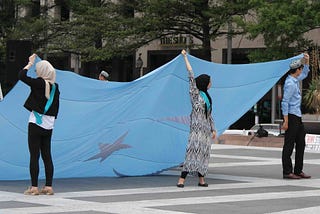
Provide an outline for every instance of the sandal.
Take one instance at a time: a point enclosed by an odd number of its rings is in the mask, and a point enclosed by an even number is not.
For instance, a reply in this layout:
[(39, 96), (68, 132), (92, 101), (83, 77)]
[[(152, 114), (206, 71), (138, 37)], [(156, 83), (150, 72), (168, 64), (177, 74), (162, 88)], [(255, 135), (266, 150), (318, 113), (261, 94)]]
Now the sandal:
[(184, 188), (184, 184), (178, 183), (176, 186), (179, 188)]
[(49, 195), (54, 195), (54, 192), (52, 188), (43, 187), (40, 192), (40, 194)]
[(203, 187), (208, 187), (208, 184), (206, 183), (198, 183), (198, 186)]
[(28, 189), (24, 191), (24, 195), (39, 195), (40, 194), (38, 189), (32, 189), (32, 187), (28, 187)]

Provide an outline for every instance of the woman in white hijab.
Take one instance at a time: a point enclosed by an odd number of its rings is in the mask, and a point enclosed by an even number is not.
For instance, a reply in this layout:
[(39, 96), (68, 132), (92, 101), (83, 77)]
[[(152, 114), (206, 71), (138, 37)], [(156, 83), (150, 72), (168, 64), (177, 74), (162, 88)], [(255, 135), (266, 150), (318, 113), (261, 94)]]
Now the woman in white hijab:
[[(56, 77), (56, 73), (54, 68), (47, 60), (42, 60), (36, 64), (36, 71), (37, 77), (33, 78), (27, 75), (28, 70), (34, 65), (37, 55), (34, 54), (29, 57), (29, 62), (19, 73), (19, 79), (29, 86), (30, 86), (31, 91), (24, 105), (25, 108), (30, 111), (28, 130), (28, 144), (30, 156), (30, 162), (29, 167), (31, 179), (31, 186), (23, 193), (27, 195), (38, 195), (40, 194), (53, 195), (54, 193), (52, 186), (54, 168), (51, 153), (51, 139), (55, 121), (57, 117), (59, 108), (59, 96), (60, 94), (58, 85), (55, 81)], [(39, 191), (38, 186), (39, 164), (40, 153), (45, 167), (45, 172), (46, 182), (43, 188)]]

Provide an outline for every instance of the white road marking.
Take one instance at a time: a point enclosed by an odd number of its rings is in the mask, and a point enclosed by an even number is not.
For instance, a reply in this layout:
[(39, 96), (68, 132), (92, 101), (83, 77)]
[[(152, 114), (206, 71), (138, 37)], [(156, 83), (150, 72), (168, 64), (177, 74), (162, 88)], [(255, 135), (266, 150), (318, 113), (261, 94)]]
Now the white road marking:
[[(132, 214), (148, 213), (159, 214), (179, 214), (188, 212), (169, 211), (170, 207), (163, 211), (161, 207), (185, 205), (213, 204), (233, 202), (246, 202), (263, 200), (282, 199), (288, 199), (310, 197), (320, 197), (320, 189), (293, 191), (276, 191), (260, 193), (254, 193), (254, 188), (281, 187), (285, 188), (289, 186), (312, 188), (319, 187), (320, 179), (289, 180), (240, 176), (235, 176), (220, 174), (208, 174), (206, 178), (234, 181), (236, 183), (213, 184), (206, 188), (194, 186), (187, 186), (182, 189), (178, 188), (173, 185), (169, 187), (141, 188), (107, 190), (85, 191), (56, 193), (54, 196), (26, 196), (20, 193), (0, 191), (0, 202), (17, 202), (35, 204), (24, 207), (0, 209), (0, 213), (11, 214), (26, 214), (30, 213), (37, 214), (47, 213), (88, 212), (129, 213)], [(230, 161), (225, 163), (215, 163), (208, 165), (211, 167), (224, 167), (270, 165), (281, 165), (280, 158), (257, 157), (213, 154), (213, 157), (230, 159)], [(177, 198), (157, 199), (153, 199), (141, 200), (139, 196), (146, 194), (186, 193), (191, 192), (211, 191), (245, 189), (251, 189), (253, 193), (243, 194), (231, 194), (218, 196), (188, 197), (183, 197), (186, 194), (181, 194), (182, 197)], [(118, 197), (136, 195), (137, 197), (136, 201), (133, 196), (131, 201), (107, 202), (101, 202), (85, 201), (84, 197), (99, 197), (116, 196)], [(270, 213), (272, 214), (319, 213), (320, 206), (299, 209), (287, 210)], [(239, 148), (239, 146), (221, 145), (215, 145), (212, 149), (232, 149)], [(180, 170), (172, 170), (162, 173), (168, 175), (174, 175), (178, 177), (180, 174)], [(307, 163), (319, 165), (320, 159), (310, 159), (304, 161)], [(282, 151), (278, 148), (267, 148), (271, 151)], [(239, 162), (230, 162), (238, 159), (242, 160)], [(252, 149), (252, 147), (245, 147), (245, 149)], [(261, 149), (258, 146), (253, 149)]]
[[(103, 203), (71, 199), (68, 197), (74, 197), (76, 193), (71, 193), (57, 194), (53, 196), (19, 196), (14, 198), (15, 201), (43, 205), (40, 207), (28, 207), (8, 209), (0, 209), (1, 213), (19, 214), (22, 213), (46, 213), (86, 211), (96, 211), (116, 213), (146, 213), (150, 212), (158, 214), (165, 213), (173, 214), (179, 212), (155, 209), (157, 207), (174, 206), (179, 205), (206, 204), (210, 203), (211, 204), (233, 202), (247, 202), (260, 200), (281, 199), (286, 199), (310, 197), (320, 197), (320, 190), (308, 190), (304, 191), (271, 192), (260, 193), (241, 194), (217, 196), (195, 197), (179, 198), (157, 199), (117, 202), (107, 202)], [(154, 193), (152, 188), (142, 188), (139, 192), (143, 191), (143, 193), (134, 192), (134, 194), (139, 194)], [(185, 191), (174, 187), (170, 187), (162, 191), (163, 192), (170, 190), (173, 192)], [(110, 190), (105, 190), (101, 191), (98, 191), (100, 196), (105, 196), (110, 195)], [(83, 192), (81, 197), (92, 197), (92, 191)], [(127, 191), (126, 189), (117, 192), (123, 194)], [(256, 187), (264, 185), (261, 182), (260, 185), (256, 185)], [(238, 184), (242, 186), (244, 184)]]

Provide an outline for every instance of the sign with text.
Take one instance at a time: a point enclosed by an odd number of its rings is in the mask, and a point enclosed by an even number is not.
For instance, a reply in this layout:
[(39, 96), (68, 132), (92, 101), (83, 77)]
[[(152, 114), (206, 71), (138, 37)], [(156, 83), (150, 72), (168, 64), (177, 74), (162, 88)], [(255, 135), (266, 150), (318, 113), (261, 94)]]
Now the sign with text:
[(305, 138), (306, 144), (306, 145), (305, 149), (307, 150), (320, 152), (320, 135), (310, 134), (306, 134)]
[(188, 36), (178, 35), (174, 35), (172, 36), (166, 36), (161, 38), (160, 41), (160, 45), (163, 46), (179, 46), (192, 45), (193, 43), (193, 37), (186, 35)]

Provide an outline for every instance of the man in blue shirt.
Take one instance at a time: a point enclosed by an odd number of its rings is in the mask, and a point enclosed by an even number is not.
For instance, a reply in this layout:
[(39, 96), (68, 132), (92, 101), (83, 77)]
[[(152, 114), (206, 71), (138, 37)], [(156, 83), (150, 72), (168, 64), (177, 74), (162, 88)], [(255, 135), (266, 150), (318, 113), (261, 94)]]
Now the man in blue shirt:
[[(306, 133), (302, 122), (301, 105), (301, 94), (299, 81), (303, 80), (308, 76), (309, 70), (309, 55), (305, 53), (302, 59), (293, 60), (290, 64), (290, 69), (288, 72), (288, 76), (285, 81), (284, 88), (282, 103), (281, 102), (284, 120), (282, 128), (285, 130), (284, 147), (283, 145), (282, 155), (283, 179), (289, 179), (312, 178), (303, 172), (303, 164), (305, 145), (305, 137)], [(294, 147), (294, 143), (296, 152), (295, 157), (295, 165), (293, 170), (291, 157)]]

